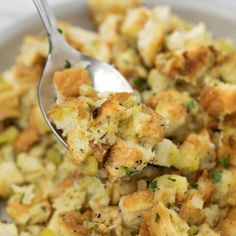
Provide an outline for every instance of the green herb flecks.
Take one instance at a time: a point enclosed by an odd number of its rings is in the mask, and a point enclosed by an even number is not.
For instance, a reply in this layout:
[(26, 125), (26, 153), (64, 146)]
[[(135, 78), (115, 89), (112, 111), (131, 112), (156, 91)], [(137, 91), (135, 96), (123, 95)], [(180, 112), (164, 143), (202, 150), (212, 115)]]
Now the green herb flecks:
[(127, 176), (131, 176), (132, 172), (130, 168), (128, 167), (124, 167), (124, 170)]
[(196, 108), (196, 102), (193, 100), (187, 103), (187, 109), (190, 111)]
[(229, 167), (229, 163), (230, 155), (227, 155), (226, 157), (219, 160), (220, 165), (225, 168), (228, 168)]
[(66, 60), (64, 65), (64, 69), (68, 69), (71, 68), (71, 63), (67, 60)]
[(57, 29), (60, 34), (63, 34), (63, 30), (62, 29), (58, 27)]
[(153, 190), (155, 190), (157, 187), (157, 181), (152, 181), (149, 185), (149, 187)]
[(156, 212), (155, 222), (158, 223), (160, 219), (160, 215), (157, 213)]
[(141, 91), (146, 90), (148, 90), (149, 89), (147, 84), (145, 80), (140, 79), (136, 79), (134, 82), (135, 85), (137, 89)]
[(212, 173), (212, 179), (214, 183), (217, 183), (221, 181), (222, 176), (222, 172), (216, 171)]
[(221, 75), (217, 78), (222, 82), (225, 82), (225, 78)]
[(192, 183), (191, 186), (192, 188), (197, 189), (198, 189), (198, 184), (196, 183)]
[(176, 182), (176, 179), (172, 178), (171, 177), (170, 175), (168, 178), (168, 180), (169, 180), (173, 182)]

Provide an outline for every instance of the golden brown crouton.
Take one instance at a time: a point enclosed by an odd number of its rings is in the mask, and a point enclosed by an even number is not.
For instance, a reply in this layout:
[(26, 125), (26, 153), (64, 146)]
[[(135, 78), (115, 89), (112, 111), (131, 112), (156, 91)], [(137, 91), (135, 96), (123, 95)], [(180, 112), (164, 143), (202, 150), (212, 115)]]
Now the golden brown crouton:
[(140, 1), (141, 0), (128, 0), (130, 1), (122, 0), (111, 1), (103, 0), (90, 0), (88, 4), (89, 4), (89, 8), (91, 12), (91, 16), (92, 16), (95, 23), (98, 24), (102, 23), (105, 18), (110, 14), (117, 14), (124, 15), (128, 10), (129, 9), (133, 8), (139, 5)]
[(198, 186), (198, 190), (202, 196), (204, 201), (206, 202), (209, 201), (214, 191), (214, 187), (212, 182), (210, 178), (209, 179), (207, 170), (204, 170), (202, 175), (198, 180), (197, 184)]
[(164, 41), (165, 33), (162, 24), (152, 19), (149, 19), (145, 24), (143, 29), (139, 32), (137, 44), (138, 45), (138, 49), (144, 61), (147, 65), (153, 65), (156, 54), (159, 53), (162, 49), (164, 45)]
[(50, 129), (44, 118), (38, 105), (37, 103), (33, 108), (30, 114), (30, 122), (31, 126), (35, 128), (39, 134), (44, 134), (50, 131)]
[(91, 212), (84, 213), (83, 216), (78, 212), (74, 211), (70, 212), (64, 212), (59, 214), (58, 217), (58, 227), (60, 234), (64, 235), (65, 236), (84, 236), (88, 235), (88, 231), (84, 225), (83, 226), (83, 221), (87, 219), (91, 218)]
[(1, 92), (0, 97), (0, 108), (1, 106), (0, 115), (0, 121), (2, 121), (8, 118), (16, 118), (20, 116), (19, 99), (19, 92), (16, 90), (15, 92), (14, 90), (10, 92)]
[(25, 152), (29, 150), (32, 146), (33, 145), (39, 140), (39, 135), (36, 129), (32, 127), (29, 127), (20, 134), (14, 145), (15, 148), (17, 152)]
[(192, 171), (200, 169), (210, 169), (214, 167), (214, 163), (216, 155), (215, 154), (215, 147), (211, 139), (208, 131), (204, 129), (197, 134), (193, 133), (188, 136), (184, 142), (180, 147), (180, 153), (171, 159), (172, 163), (172, 165), (181, 170), (185, 170)]
[(188, 230), (189, 228), (185, 221), (180, 218), (175, 211), (171, 210), (167, 208), (160, 202), (150, 210), (146, 211), (143, 215), (143, 220), (142, 224), (140, 228), (140, 236), (157, 236), (164, 235), (187, 236), (188, 234)]
[(186, 123), (187, 115), (187, 108), (186, 104), (192, 99), (186, 95), (174, 90), (170, 90), (168, 91), (163, 91), (150, 98), (149, 102), (148, 100), (148, 105), (152, 107), (158, 113), (164, 117), (164, 118), (167, 122), (167, 136), (171, 135), (180, 128)]
[(137, 229), (139, 225), (141, 222), (141, 217), (144, 211), (149, 210), (153, 205), (153, 193), (151, 190), (147, 189), (143, 190), (121, 197), (119, 204), (119, 205), (121, 212), (122, 221), (125, 226), (131, 228)]
[(204, 87), (204, 88), (201, 93), (200, 98), (200, 103), (204, 110), (211, 114), (211, 115), (220, 116), (228, 115), (233, 113), (236, 112), (236, 105), (235, 107), (236, 101), (236, 86), (232, 85), (228, 85), (224, 84), (224, 85), (216, 87)]
[(236, 236), (236, 208), (234, 208), (230, 210), (227, 215), (225, 219), (221, 222), (220, 227), (222, 235), (223, 236)]
[(132, 171), (136, 169), (138, 170), (142, 169), (146, 164), (147, 166), (147, 162), (145, 159), (144, 153), (136, 147), (134, 147), (128, 144), (120, 139), (118, 139), (116, 144), (110, 149), (109, 155), (106, 162), (105, 167), (111, 176), (117, 177), (121, 177), (126, 175), (125, 168), (131, 168)]
[[(215, 60), (215, 50), (211, 47), (207, 47), (199, 45), (194, 45), (186, 50), (185, 52), (178, 52), (169, 57), (165, 58), (165, 56), (161, 55), (156, 57), (156, 62), (155, 62), (157, 69), (169, 77), (175, 79), (180, 79), (185, 81), (191, 84), (196, 86), (199, 79), (213, 64)], [(164, 60), (165, 63), (163, 63), (163, 58)]]
[(166, 125), (165, 121), (162, 116), (144, 105), (142, 107), (143, 112), (151, 116), (149, 120), (146, 122), (146, 126), (144, 131), (143, 132), (143, 137), (151, 139), (154, 139), (156, 143), (164, 139), (166, 128), (167, 125)]
[(224, 160), (233, 165), (236, 166), (236, 131), (234, 127), (226, 127), (221, 133), (221, 137), (220, 141), (218, 145), (218, 151), (217, 149), (219, 161)]
[(136, 38), (137, 37), (139, 32), (143, 27), (145, 23), (151, 15), (149, 10), (145, 7), (138, 7), (140, 8), (133, 9), (129, 11), (128, 12), (126, 17), (122, 25), (121, 32), (125, 35), (132, 38)]
[(180, 213), (179, 213), (182, 219), (183, 219), (189, 224), (198, 224), (203, 220), (204, 216), (202, 211), (204, 202), (202, 197), (200, 193), (197, 191), (192, 191), (194, 192), (190, 192), (187, 197), (184, 201), (180, 209)]
[(71, 69), (66, 69), (62, 71), (55, 72), (53, 79), (56, 87), (57, 92), (66, 98), (71, 97), (76, 97), (80, 95), (80, 88), (82, 84), (91, 84), (91, 83), (88, 71), (84, 69), (80, 68), (69, 68)]

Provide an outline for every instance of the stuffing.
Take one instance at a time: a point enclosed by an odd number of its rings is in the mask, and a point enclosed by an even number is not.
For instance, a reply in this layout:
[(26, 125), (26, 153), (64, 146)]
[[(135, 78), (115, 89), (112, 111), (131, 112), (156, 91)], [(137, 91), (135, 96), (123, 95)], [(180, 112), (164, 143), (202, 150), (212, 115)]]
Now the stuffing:
[(172, 142), (168, 139), (163, 139), (161, 142), (156, 145), (156, 155), (153, 160), (152, 163), (155, 165), (166, 167), (171, 167), (172, 165), (172, 159), (176, 159), (174, 158), (179, 155), (179, 150), (177, 146)]
[[(55, 73), (54, 74), (53, 80), (57, 91), (62, 98), (75, 97), (79, 96), (80, 94), (80, 87), (82, 84), (86, 84), (90, 85), (92, 83), (91, 82), (88, 71), (82, 68), (69, 68), (71, 69), (66, 69), (62, 71), (59, 71)], [(74, 84), (73, 85), (73, 86), (70, 85)]]
[(107, 42), (112, 45), (116, 43), (118, 41), (120, 37), (119, 33), (121, 21), (122, 21), (122, 17), (118, 15), (114, 14), (109, 14), (99, 26), (98, 30), (100, 35), (101, 39)]
[(195, 235), (200, 236), (218, 236), (222, 235), (218, 232), (211, 229), (208, 224), (204, 223), (206, 224), (202, 224), (199, 228), (199, 232)]
[(17, 227), (13, 224), (9, 224), (0, 222), (0, 235), (9, 236), (18, 236)]
[(0, 163), (0, 197), (5, 198), (9, 196), (11, 192), (11, 188), (12, 184), (22, 184), (24, 181), (24, 176), (21, 172), (17, 166), (15, 162), (11, 161), (5, 161), (7, 162)]
[(200, 169), (210, 169), (214, 168), (215, 164), (215, 147), (213, 143), (210, 138), (210, 136), (207, 130), (203, 130), (196, 134), (193, 133), (188, 136), (184, 142), (180, 147), (179, 151), (179, 155), (171, 156), (171, 159), (172, 165), (178, 169), (188, 171), (192, 171)]
[(157, 21), (161, 22), (166, 33), (167, 32), (170, 30), (171, 24), (171, 19), (172, 17), (171, 12), (171, 8), (169, 6), (165, 5), (158, 5), (153, 8), (152, 11), (153, 18)]
[(236, 96), (236, 87), (233, 85), (226, 84), (222, 84), (222, 85), (215, 87), (207, 87), (209, 86), (204, 87), (200, 95), (200, 104), (203, 108), (206, 111), (210, 114), (216, 116), (222, 116), (229, 115), (235, 112), (236, 110), (235, 106)]
[(91, 17), (97, 27), (92, 31), (60, 21), (58, 31), (71, 46), (83, 53), (111, 64), (127, 79), (133, 89), (133, 93), (97, 92), (93, 87), (86, 61), (71, 65), (71, 61), (65, 61), (65, 67), (52, 75), (55, 89), (55, 103), (47, 113), (50, 121), (62, 135), (67, 144), (67, 149), (57, 140), (44, 120), (37, 102), (37, 84), (44, 66), (49, 48), (46, 35), (26, 36), (15, 62), (7, 71), (0, 73), (0, 216), (2, 221), (11, 223), (0, 223), (0, 236), (76, 236), (81, 235), (152, 236), (156, 235), (181, 236), (231, 236), (235, 235), (236, 175), (236, 140), (235, 136), (236, 112), (234, 105), (234, 96), (236, 72), (236, 45), (229, 39), (213, 37), (204, 23), (190, 23), (174, 14), (169, 6), (159, 5), (150, 8), (140, 4), (140, 0), (88, 0)]
[(67, 136), (69, 132), (73, 130), (80, 125), (83, 126), (87, 125), (89, 116), (90, 116), (91, 108), (93, 106), (93, 102), (92, 100), (88, 98), (81, 97), (76, 100), (69, 100), (61, 104), (59, 104), (55, 106), (49, 111), (49, 115), (50, 119), (54, 121), (55, 124), (58, 129), (63, 130), (63, 136)]
[(14, 146), (17, 152), (23, 152), (28, 151), (31, 147), (32, 146), (39, 140), (39, 136), (37, 130), (35, 128), (31, 127), (29, 127), (29, 128), (23, 131), (19, 136), (15, 142)]
[(6, 209), (6, 210), (10, 217), (15, 221), (17, 225), (34, 224), (39, 224), (47, 222), (49, 217), (51, 214), (51, 207), (48, 201), (46, 200), (33, 202), (29, 204), (23, 204), (21, 201), (21, 195), (15, 195), (9, 199)]
[(82, 224), (84, 220), (88, 219), (92, 216), (89, 215), (92, 213), (88, 212), (87, 215), (85, 212), (82, 216), (79, 212), (73, 211), (69, 212), (63, 212), (57, 215), (55, 222), (52, 228), (53, 228), (53, 232), (55, 232), (55, 235), (66, 236), (74, 236), (79, 235), (83, 236), (88, 235), (88, 229)]
[(172, 87), (171, 80), (169, 79), (158, 71), (157, 69), (152, 69), (149, 73), (148, 75), (147, 82), (151, 89), (154, 93), (158, 93)]
[(202, 196), (203, 200), (207, 202), (208, 201), (210, 200), (214, 191), (214, 186), (212, 180), (211, 180), (209, 175), (207, 171), (208, 170), (204, 170), (202, 174), (199, 178), (197, 182), (197, 188), (200, 193)]
[(181, 218), (185, 220), (188, 224), (198, 224), (202, 222), (204, 218), (204, 215), (202, 210), (203, 208), (204, 203), (203, 199), (201, 195), (198, 191), (192, 191), (191, 193), (190, 191), (186, 197), (186, 198), (181, 206), (179, 214)]
[(210, 38), (209, 34), (206, 30), (206, 26), (202, 23), (199, 23), (191, 29), (186, 32), (187, 31), (175, 31), (168, 36), (166, 42), (167, 46), (169, 50), (174, 50), (181, 49), (185, 47), (190, 45), (194, 45), (199, 44), (207, 46), (210, 42)]
[(119, 14), (124, 15), (128, 9), (131, 9), (138, 6), (140, 1), (138, 0), (132, 0), (128, 1), (122, 0), (113, 1), (113, 2), (105, 0), (92, 0), (90, 1), (89, 2), (89, 8), (91, 12), (91, 14), (95, 23), (98, 24), (102, 23), (105, 18), (110, 14)]
[(128, 167), (130, 171), (133, 172), (137, 170), (143, 169), (147, 164), (148, 160), (140, 149), (130, 146), (126, 143), (121, 140), (118, 140), (116, 144), (110, 149), (108, 158), (105, 167), (108, 172), (113, 176), (117, 177), (121, 177), (126, 175), (126, 170)]
[(33, 108), (30, 115), (30, 122), (31, 126), (35, 128), (39, 134), (42, 134), (47, 133), (51, 130), (50, 129), (46, 122), (45, 121), (43, 116), (41, 112), (38, 104), (35, 104)]
[(125, 226), (130, 228), (137, 229), (141, 222), (141, 217), (144, 211), (151, 209), (153, 205), (152, 201), (153, 199), (153, 192), (149, 190), (140, 190), (142, 191), (135, 192), (131, 194), (121, 197), (119, 204), (119, 209), (120, 207), (121, 213), (122, 221)]
[(216, 171), (212, 173), (212, 176), (215, 190), (213, 196), (213, 201), (219, 202), (217, 203), (222, 207), (228, 204), (235, 206), (235, 188), (236, 184), (235, 175), (236, 174), (235, 169), (225, 169), (221, 171)]
[(220, 219), (220, 209), (218, 205), (216, 204), (212, 204), (208, 206), (203, 209), (203, 213), (205, 217), (206, 222), (212, 227), (215, 227), (219, 221)]
[(156, 185), (155, 188), (152, 188), (155, 193), (154, 198), (155, 202), (162, 202), (165, 206), (175, 204), (176, 201), (181, 201), (184, 199), (188, 189), (188, 182), (186, 178), (181, 176), (172, 174), (173, 175), (163, 175), (152, 180), (150, 187), (152, 187), (152, 185)]
[(141, 30), (142, 30), (146, 22), (150, 17), (150, 12), (147, 8), (143, 7), (139, 7), (139, 8), (132, 9), (128, 11), (127, 15), (122, 25), (121, 31), (122, 33), (123, 34), (132, 39), (136, 39), (137, 38), (140, 31)]
[(173, 90), (169, 90), (167, 91), (163, 91), (152, 97), (150, 99), (148, 103), (151, 107), (155, 109), (156, 112), (163, 116), (167, 123), (167, 136), (169, 136), (179, 129), (185, 124), (186, 124), (187, 116), (187, 105), (191, 100), (191, 98), (186, 95)]
[(235, 213), (236, 215), (236, 209), (234, 208), (230, 210), (227, 215), (225, 219), (221, 222), (220, 227), (222, 235), (223, 236), (232, 236), (236, 235), (236, 231), (235, 227), (236, 223), (236, 218)]
[(91, 31), (86, 30), (79, 27), (69, 26), (71, 25), (66, 25), (64, 31), (63, 29), (64, 34), (63, 32), (65, 38), (69, 43), (71, 45), (76, 49), (79, 50), (84, 51), (84, 48), (87, 42), (91, 42), (97, 40), (97, 34)]
[(153, 235), (153, 236), (164, 235), (166, 235), (187, 236), (189, 227), (188, 226), (178, 215), (175, 211), (172, 210), (165, 207), (161, 202), (156, 205), (148, 211), (144, 212), (142, 224), (140, 230), (140, 236)]
[(234, 167), (236, 164), (236, 140), (235, 131), (234, 127), (229, 127), (229, 126), (222, 130), (220, 137), (218, 141), (218, 148), (217, 153), (218, 151), (219, 162), (227, 162), (225, 167), (228, 167), (229, 164), (232, 164)]
[(151, 19), (145, 23), (145, 24), (142, 30), (139, 32), (138, 37), (137, 44), (139, 52), (142, 57), (144, 61), (147, 65), (153, 65), (156, 54), (160, 52), (161, 51), (163, 47), (165, 34), (164, 31), (163, 26), (159, 23)]
[(155, 64), (158, 70), (165, 75), (173, 79), (178, 80), (183, 80), (191, 85), (196, 86), (204, 74), (213, 66), (215, 59), (215, 53), (216, 55), (215, 49), (210, 46), (209, 47), (198, 45), (190, 46), (185, 50), (180, 50), (173, 53), (169, 55), (162, 54), (158, 54), (155, 59)]

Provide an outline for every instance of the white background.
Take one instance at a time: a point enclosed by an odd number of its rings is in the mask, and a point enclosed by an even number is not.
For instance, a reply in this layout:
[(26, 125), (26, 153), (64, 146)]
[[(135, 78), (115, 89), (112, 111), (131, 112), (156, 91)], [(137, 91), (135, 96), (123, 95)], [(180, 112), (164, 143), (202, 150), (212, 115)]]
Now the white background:
[[(0, 0), (0, 32), (4, 30), (4, 29), (8, 27), (19, 19), (35, 12), (36, 12), (36, 10), (33, 3), (33, 0)], [(235, 9), (236, 4), (236, 0), (212, 0), (212, 3), (219, 2), (229, 11), (233, 11), (232, 9), (236, 10)], [(48, 0), (51, 6), (52, 5), (58, 5), (64, 2), (66, 2), (69, 0)], [(234, 15), (236, 15), (236, 12), (233, 12)], [(233, 9), (231, 6), (234, 5)], [(196, 0), (191, 0), (194, 1), (198, 1)], [(158, 0), (156, 0), (157, 2), (158, 4)], [(86, 1), (88, 0), (83, 0)], [(112, 1), (114, 0), (109, 0)]]

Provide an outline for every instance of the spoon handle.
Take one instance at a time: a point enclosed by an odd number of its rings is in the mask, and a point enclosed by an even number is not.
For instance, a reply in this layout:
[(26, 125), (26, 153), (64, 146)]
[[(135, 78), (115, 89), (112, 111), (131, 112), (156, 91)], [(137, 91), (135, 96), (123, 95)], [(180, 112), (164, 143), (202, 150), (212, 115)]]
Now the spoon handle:
[(50, 41), (52, 41), (53, 36), (59, 34), (58, 31), (56, 18), (53, 11), (49, 5), (47, 1), (48, 0), (33, 0), (34, 3), (37, 9), (43, 23), (47, 32), (48, 36)]

